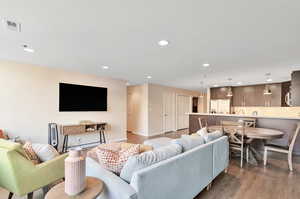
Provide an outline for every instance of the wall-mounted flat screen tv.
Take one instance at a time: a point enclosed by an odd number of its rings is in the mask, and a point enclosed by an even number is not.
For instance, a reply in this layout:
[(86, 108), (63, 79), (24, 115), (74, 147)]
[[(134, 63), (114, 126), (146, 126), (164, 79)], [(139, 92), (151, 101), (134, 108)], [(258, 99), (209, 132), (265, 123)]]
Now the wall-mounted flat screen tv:
[(59, 111), (61, 112), (90, 111), (107, 111), (107, 88), (87, 86), (70, 84), (63, 83), (59, 83)]

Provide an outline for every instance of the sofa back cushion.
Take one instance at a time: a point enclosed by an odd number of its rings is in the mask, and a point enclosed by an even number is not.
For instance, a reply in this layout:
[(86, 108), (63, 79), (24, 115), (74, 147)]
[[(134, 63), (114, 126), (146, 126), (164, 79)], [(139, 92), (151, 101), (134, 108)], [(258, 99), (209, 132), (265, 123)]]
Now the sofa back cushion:
[(196, 136), (182, 135), (182, 137), (178, 139), (173, 140), (172, 143), (181, 145), (183, 149), (184, 153), (185, 152), (193, 148), (205, 143), (204, 139), (200, 136)]
[(141, 154), (134, 156), (130, 157), (126, 163), (121, 171), (120, 177), (125, 180), (125, 181), (130, 182), (133, 174), (135, 172), (142, 169), (159, 162), (165, 160), (169, 158), (177, 155), (181, 153), (182, 152), (182, 148), (180, 145), (176, 144), (172, 144), (159, 148), (152, 151), (145, 152)]

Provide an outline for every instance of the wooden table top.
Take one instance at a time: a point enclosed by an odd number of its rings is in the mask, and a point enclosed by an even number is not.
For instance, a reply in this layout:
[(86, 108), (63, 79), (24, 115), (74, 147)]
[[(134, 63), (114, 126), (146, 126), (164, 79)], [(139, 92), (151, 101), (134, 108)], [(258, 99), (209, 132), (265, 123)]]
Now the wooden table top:
[(87, 182), (87, 186), (85, 190), (79, 194), (75, 196), (70, 196), (65, 193), (65, 183), (63, 182), (55, 186), (46, 194), (45, 199), (94, 199), (96, 198), (102, 193), (103, 189), (103, 182), (100, 180), (96, 178), (92, 177), (86, 177)]
[[(247, 138), (260, 139), (275, 139), (282, 138), (284, 134), (285, 133), (278, 130), (265, 128), (261, 128), (245, 127), (245, 136), (249, 137)], [(218, 125), (213, 125), (215, 126), (210, 126), (207, 128), (211, 131), (220, 130), (222, 130), (222, 126)], [(231, 130), (232, 130), (238, 127), (235, 126), (228, 126), (224, 127), (226, 132), (226, 129)]]

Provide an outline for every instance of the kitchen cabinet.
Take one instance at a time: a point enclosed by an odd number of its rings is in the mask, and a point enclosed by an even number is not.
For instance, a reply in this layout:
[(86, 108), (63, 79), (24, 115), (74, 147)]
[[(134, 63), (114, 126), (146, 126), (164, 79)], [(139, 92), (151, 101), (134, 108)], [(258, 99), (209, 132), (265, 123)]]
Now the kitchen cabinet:
[(294, 71), (292, 74), (291, 91), (292, 106), (300, 106), (300, 71)]
[(240, 106), (245, 106), (244, 91), (243, 87), (234, 87), (232, 91), (233, 91), (232, 104), (233, 106), (242, 107)]
[(212, 99), (230, 99), (230, 97), (227, 97), (228, 89), (227, 87), (221, 87), (219, 88), (211, 88), (211, 94), (210, 92), (211, 98)]
[(232, 89), (233, 93), (232, 102), (232, 106), (240, 107), (244, 107), (246, 106), (250, 107), (257, 106), (281, 106), (282, 102), (282, 85), (281, 83), (277, 83), (275, 84), (270, 84), (269, 87), (272, 93), (272, 95), (264, 95), (265, 85), (257, 85), (245, 86), (233, 87)]

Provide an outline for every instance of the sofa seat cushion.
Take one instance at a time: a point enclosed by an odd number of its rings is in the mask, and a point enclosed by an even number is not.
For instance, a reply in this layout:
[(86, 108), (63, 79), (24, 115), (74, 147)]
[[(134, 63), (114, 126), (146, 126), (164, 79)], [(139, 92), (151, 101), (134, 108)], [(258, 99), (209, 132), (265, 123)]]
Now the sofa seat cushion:
[[(140, 149), (139, 153), (143, 153), (148, 151), (152, 151), (153, 149), (153, 147), (149, 145), (140, 144)], [(126, 149), (134, 145), (137, 145), (132, 143), (127, 143), (123, 142), (125, 143), (121, 143), (121, 147), (122, 149)]]
[(100, 147), (97, 148), (96, 152), (99, 164), (104, 168), (117, 174), (120, 174), (121, 170), (130, 156), (136, 155), (139, 154), (140, 149), (140, 145), (134, 145), (130, 147), (129, 148), (118, 151), (107, 149)]
[(45, 162), (53, 159), (58, 156), (59, 156), (59, 154), (56, 149), (52, 146), (48, 144), (40, 144), (32, 143), (32, 148), (38, 157), (41, 162)]
[(204, 139), (200, 136), (196, 136), (182, 135), (182, 137), (178, 139), (173, 140), (172, 142), (176, 144), (178, 144), (182, 146), (184, 152), (189, 150), (200, 145), (205, 143)]
[(38, 156), (35, 152), (32, 146), (32, 143), (28, 142), (26, 142), (23, 146), (24, 152), (25, 152), (28, 159), (34, 163), (32, 164), (36, 164), (35, 165), (40, 163), (39, 157)]
[(171, 142), (173, 139), (166, 137), (159, 137), (161, 138), (156, 138), (144, 141), (144, 145), (152, 146), (155, 149), (171, 144)]
[(130, 157), (126, 163), (121, 171), (120, 177), (125, 180), (125, 181), (130, 182), (133, 174), (135, 172), (142, 169), (159, 162), (165, 160), (169, 158), (177, 155), (181, 153), (182, 152), (182, 148), (180, 145), (176, 144), (169, 144), (169, 145), (162, 147), (159, 148), (152, 151), (145, 152), (141, 154), (134, 156)]

